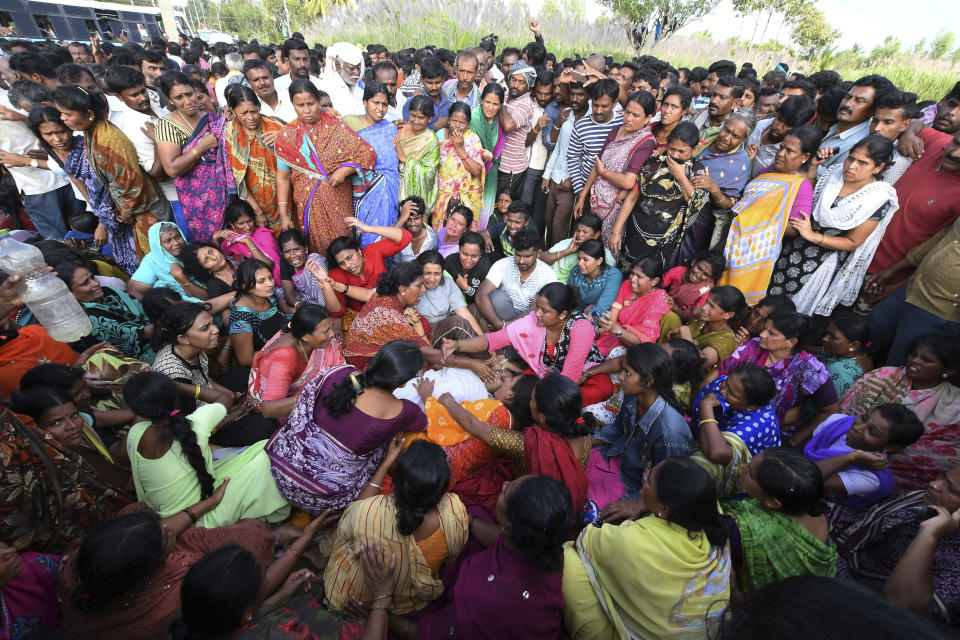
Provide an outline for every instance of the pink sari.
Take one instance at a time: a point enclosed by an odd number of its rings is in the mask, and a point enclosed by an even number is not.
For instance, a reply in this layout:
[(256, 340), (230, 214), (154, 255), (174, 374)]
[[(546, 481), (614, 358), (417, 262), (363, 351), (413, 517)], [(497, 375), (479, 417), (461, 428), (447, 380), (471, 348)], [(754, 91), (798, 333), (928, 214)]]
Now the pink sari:
[[(670, 311), (665, 291), (661, 289), (655, 289), (646, 295), (630, 301), (633, 294), (631, 283), (628, 279), (621, 286), (613, 308), (619, 307), (618, 323), (624, 330), (632, 333), (642, 342), (656, 342), (660, 335), (660, 322), (663, 315)], [(597, 341), (597, 345), (603, 355), (607, 356), (613, 348), (624, 344), (618, 337), (610, 333), (604, 333)]]
[[(621, 189), (617, 187), (605, 179), (598, 176), (590, 192), (590, 212), (596, 214), (603, 220), (602, 237), (605, 244), (608, 242), (612, 227), (619, 213), (621, 203), (618, 199)], [(607, 170), (616, 173), (624, 173), (634, 153), (641, 144), (653, 136), (649, 127), (645, 127), (631, 135), (627, 135), (619, 139), (615, 139), (605, 144), (600, 153), (600, 159)]]
[[(296, 379), (292, 380), (288, 392), (288, 397), (298, 394), (313, 379), (321, 376), (330, 368), (345, 363), (338, 342), (333, 341), (324, 349), (314, 349), (304, 370)], [(248, 397), (254, 405), (255, 410), (260, 410), (263, 400), (263, 394), (268, 385), (268, 377), (260, 370), (266, 353), (269, 357), (270, 347), (285, 333), (279, 332), (256, 353), (251, 366), (248, 384)]]

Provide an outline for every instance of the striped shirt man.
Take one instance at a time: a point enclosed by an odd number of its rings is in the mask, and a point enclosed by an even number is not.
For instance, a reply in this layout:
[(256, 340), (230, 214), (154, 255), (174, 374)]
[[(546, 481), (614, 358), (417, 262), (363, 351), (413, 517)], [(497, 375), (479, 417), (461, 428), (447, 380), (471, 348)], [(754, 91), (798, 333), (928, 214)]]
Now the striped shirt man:
[(582, 191), (606, 139), (612, 129), (623, 124), (623, 118), (622, 113), (617, 113), (606, 123), (597, 123), (592, 116), (582, 118), (574, 123), (573, 129), (566, 155), (567, 169), (572, 185), (574, 193), (578, 193)]
[(528, 166), (528, 157), (526, 149), (526, 138), (532, 127), (534, 111), (534, 103), (528, 91), (522, 96), (513, 100), (508, 100), (504, 105), (512, 119), (516, 122), (517, 126), (512, 132), (507, 133), (502, 151), (499, 170), (504, 173), (511, 174), (518, 174), (524, 172)]

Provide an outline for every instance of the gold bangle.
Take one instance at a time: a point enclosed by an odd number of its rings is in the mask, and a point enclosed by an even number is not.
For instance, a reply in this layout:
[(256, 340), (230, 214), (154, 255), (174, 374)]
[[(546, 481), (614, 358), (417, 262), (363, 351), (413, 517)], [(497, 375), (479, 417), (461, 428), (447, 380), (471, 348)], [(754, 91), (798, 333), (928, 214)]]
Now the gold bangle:
[(714, 419), (710, 418), (712, 419), (701, 419), (699, 422), (700, 426), (706, 423), (712, 423), (719, 424), (718, 420)]
[(291, 544), (291, 546), (287, 548), (287, 551), (291, 553), (295, 558), (299, 558), (301, 555), (301, 553), (296, 551), (296, 550)]
[(200, 385), (196, 385), (195, 390), (195, 394), (194, 399), (195, 401), (199, 400), (200, 392), (201, 388)]
[(195, 160), (198, 160), (199, 158), (196, 147), (191, 150)]
[(372, 605), (371, 607), (371, 611), (386, 611), (390, 608), (386, 605)]

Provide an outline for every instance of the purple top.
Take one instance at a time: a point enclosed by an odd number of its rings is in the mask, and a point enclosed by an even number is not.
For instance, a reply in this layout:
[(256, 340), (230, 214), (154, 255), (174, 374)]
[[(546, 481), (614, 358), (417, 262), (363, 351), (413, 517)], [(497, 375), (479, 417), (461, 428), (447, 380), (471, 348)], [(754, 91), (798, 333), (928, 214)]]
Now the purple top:
[[(801, 212), (805, 214), (809, 217), (812, 211), (813, 203), (813, 188), (808, 179), (804, 179), (800, 185), (789, 214), (789, 218), (793, 218), (798, 219), (802, 218)], [(774, 171), (772, 163), (761, 171), (757, 177), (765, 173)]]
[(313, 421), (339, 442), (355, 454), (364, 455), (390, 441), (393, 437), (402, 432), (417, 432), (425, 430), (427, 426), (427, 419), (422, 409), (416, 404), (408, 400), (402, 400), (403, 407), (396, 417), (388, 419), (374, 418), (354, 407), (348, 413), (337, 418), (332, 418), (327, 412), (322, 400), (335, 386), (352, 373), (360, 373), (356, 370), (344, 367), (342, 371), (332, 372), (318, 394), (314, 409)]

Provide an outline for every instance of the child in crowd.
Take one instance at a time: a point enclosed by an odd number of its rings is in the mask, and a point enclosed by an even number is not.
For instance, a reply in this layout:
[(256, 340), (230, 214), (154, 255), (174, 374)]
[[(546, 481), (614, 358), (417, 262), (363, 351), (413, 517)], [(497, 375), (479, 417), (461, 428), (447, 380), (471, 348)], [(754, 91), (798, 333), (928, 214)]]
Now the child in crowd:
[(108, 241), (98, 249), (95, 242), (95, 233), (99, 223), (95, 215), (89, 212), (86, 212), (72, 216), (68, 220), (70, 230), (64, 235), (66, 243), (78, 249), (98, 250), (103, 256), (112, 257), (112, 250)]
[(275, 282), (279, 282), (283, 279), (280, 270), (280, 250), (277, 242), (269, 228), (256, 225), (254, 209), (244, 200), (234, 199), (225, 207), (224, 218), (228, 229), (217, 231), (213, 236), (215, 242), (220, 244), (221, 249), (226, 256), (235, 257), (238, 262), (248, 258), (254, 258), (263, 262), (272, 268)]

